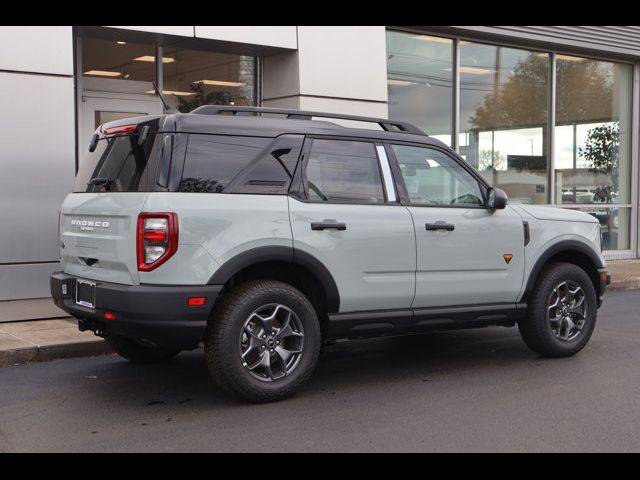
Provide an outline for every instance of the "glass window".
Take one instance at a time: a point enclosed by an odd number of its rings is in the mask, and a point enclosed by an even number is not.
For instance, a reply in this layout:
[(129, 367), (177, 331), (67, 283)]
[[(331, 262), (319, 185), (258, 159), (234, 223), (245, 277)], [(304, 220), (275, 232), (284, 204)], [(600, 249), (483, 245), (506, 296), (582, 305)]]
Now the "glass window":
[[(105, 191), (116, 192), (147, 191), (152, 187), (155, 168), (150, 173), (148, 165), (152, 152), (157, 152), (157, 147), (154, 151), (154, 145), (158, 143), (154, 133), (150, 134), (143, 145), (139, 145), (137, 133), (130, 135), (118, 135), (100, 139), (94, 151), (88, 153), (81, 163), (75, 182), (74, 192), (101, 192)], [(92, 179), (103, 179), (102, 183), (95, 185), (88, 185)], [(157, 122), (149, 122), (152, 132), (158, 129)]]
[(452, 137), (453, 87), (453, 41), (449, 39), (419, 34), (387, 31), (388, 102), (390, 119), (406, 121), (413, 123), (431, 136), (438, 139), (451, 147)]
[(255, 57), (180, 48), (174, 46), (163, 48), (163, 90), (168, 102), (182, 112), (188, 112), (201, 105), (210, 104), (221, 105), (252, 106), (256, 104), (255, 95), (256, 76)]
[(82, 81), (84, 90), (105, 91), (122, 93), (153, 94), (152, 82), (156, 80), (156, 66), (155, 62), (156, 50), (154, 45), (84, 37), (82, 41), (82, 67), (83, 77)]
[(484, 202), (478, 181), (456, 161), (442, 152), (429, 148), (399, 145), (393, 145), (392, 147), (400, 167), (411, 203), (415, 205), (458, 206), (482, 206)]
[(556, 91), (555, 163), (556, 203), (573, 204), (592, 203), (617, 204), (627, 204), (631, 202), (630, 193), (631, 82), (632, 70), (630, 65), (613, 63), (557, 54), (556, 67), (557, 86)]
[(580, 209), (600, 220), (603, 241), (602, 246), (603, 250), (626, 250), (630, 249), (630, 224), (631, 208), (617, 208), (607, 207), (603, 206), (594, 206), (591, 208)]
[(363, 203), (384, 203), (385, 199), (377, 156), (373, 144), (368, 142), (332, 140), (317, 140), (313, 142), (306, 168), (306, 190), (310, 199), (316, 201), (354, 202)]
[(548, 156), (546, 150), (546, 135), (548, 119), (549, 87), (549, 56), (545, 53), (460, 41), (460, 154), (483, 175), (489, 183), (506, 191), (512, 203), (548, 203)]
[(223, 192), (232, 179), (246, 167), (271, 143), (272, 139), (268, 138), (191, 134), (189, 138), (182, 178), (177, 188), (179, 192), (219, 193)]

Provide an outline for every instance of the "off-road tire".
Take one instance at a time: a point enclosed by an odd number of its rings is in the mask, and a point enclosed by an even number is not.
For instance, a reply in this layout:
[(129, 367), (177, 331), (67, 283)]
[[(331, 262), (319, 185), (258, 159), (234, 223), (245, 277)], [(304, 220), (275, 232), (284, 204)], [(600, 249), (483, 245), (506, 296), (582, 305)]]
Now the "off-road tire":
[[(316, 311), (305, 295), (295, 288), (285, 283), (271, 280), (253, 280), (239, 285), (224, 295), (219, 303), (214, 307), (205, 336), (204, 346), (206, 362), (213, 381), (224, 391), (232, 396), (256, 403), (270, 402), (285, 399), (298, 390), (311, 376), (317, 364), (321, 345), (321, 331)], [(243, 364), (241, 354), (240, 339), (245, 322), (254, 311), (264, 305), (277, 303), (284, 305), (296, 314), (304, 330), (304, 347), (296, 367), (286, 376), (267, 382), (254, 378)]]
[[(528, 312), (526, 318), (518, 323), (518, 328), (525, 343), (531, 350), (547, 357), (566, 357), (574, 355), (584, 348), (591, 336), (595, 327), (597, 312), (597, 298), (595, 289), (592, 281), (587, 273), (575, 264), (560, 262), (550, 264), (544, 268), (528, 298)], [(558, 284), (567, 281), (574, 282), (580, 286), (584, 292), (587, 307), (585, 324), (577, 337), (571, 340), (561, 340), (555, 336), (548, 319), (548, 308), (553, 290)]]

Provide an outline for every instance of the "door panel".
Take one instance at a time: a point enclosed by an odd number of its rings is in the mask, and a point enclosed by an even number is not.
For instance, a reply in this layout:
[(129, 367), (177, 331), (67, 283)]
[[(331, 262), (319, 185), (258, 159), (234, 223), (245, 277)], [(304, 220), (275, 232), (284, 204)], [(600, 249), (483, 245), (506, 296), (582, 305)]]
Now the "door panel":
[(486, 187), (480, 183), (463, 161), (444, 149), (423, 146), (394, 144), (388, 146), (389, 154), (397, 164), (401, 189), (415, 225), (417, 257), (415, 308), (515, 302), (522, 286), (524, 266), (524, 232), (521, 217), (510, 208), (492, 211), (484, 207)]
[[(521, 217), (509, 207), (493, 212), (486, 209), (468, 208), (409, 207), (415, 225), (417, 249), (416, 295), (412, 306), (416, 308), (426, 307), (515, 302), (521, 290), (524, 268), (524, 232)], [(427, 230), (426, 224), (436, 224), (438, 221), (453, 226), (453, 230)], [(504, 256), (509, 254), (513, 256), (507, 264)]]
[[(294, 247), (313, 255), (327, 267), (336, 282), (340, 295), (340, 312), (403, 308), (408, 308), (413, 298), (415, 283), (415, 239), (411, 217), (406, 208), (398, 205), (348, 205), (307, 203), (289, 197), (290, 216), (294, 239)], [(325, 223), (329, 221), (344, 224), (345, 230), (333, 229), (318, 230), (312, 227), (313, 223)]]
[[(340, 312), (409, 308), (413, 299), (415, 287), (415, 237), (411, 216), (407, 208), (397, 203), (395, 188), (391, 179), (387, 157), (381, 145), (378, 151), (372, 142), (330, 138), (307, 138), (304, 146), (301, 173), (302, 191), (297, 193), (302, 200), (289, 197), (290, 218), (295, 247), (314, 256), (328, 268), (336, 283), (340, 294)], [(389, 322), (397, 327), (408, 326), (408, 320), (404, 318)]]

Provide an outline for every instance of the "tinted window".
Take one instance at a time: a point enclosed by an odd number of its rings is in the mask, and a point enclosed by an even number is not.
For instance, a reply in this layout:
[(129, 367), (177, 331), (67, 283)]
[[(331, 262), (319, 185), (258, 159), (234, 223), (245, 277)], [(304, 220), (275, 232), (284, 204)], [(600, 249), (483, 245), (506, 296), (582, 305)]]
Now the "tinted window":
[(227, 186), (225, 192), (244, 193), (286, 194), (295, 170), (302, 146), (304, 137), (300, 135), (284, 135), (279, 137), (274, 141), (252, 161), (237, 174)]
[(477, 180), (466, 170), (452, 158), (442, 152), (428, 148), (400, 145), (393, 145), (393, 150), (398, 161), (411, 202), (415, 205), (428, 205), (447, 206), (472, 205), (479, 206), (483, 205), (483, 197)]
[(385, 203), (380, 171), (376, 152), (373, 144), (368, 142), (333, 140), (317, 140), (313, 142), (306, 168), (306, 189), (309, 199), (316, 201), (325, 201), (369, 203)]
[(182, 178), (176, 191), (187, 192), (210, 193), (218, 193), (225, 192), (229, 183), (253, 161), (257, 158), (272, 141), (272, 139), (266, 138), (192, 134), (189, 138)]
[[(116, 192), (147, 191), (152, 187), (152, 179), (155, 172), (150, 172), (147, 167), (156, 141), (156, 134), (148, 135), (148, 139), (142, 146), (138, 145), (138, 134), (116, 136), (100, 139), (94, 152), (89, 152), (81, 162), (74, 186), (74, 192), (100, 192), (107, 191)], [(104, 179), (101, 185), (88, 185), (92, 179)]]

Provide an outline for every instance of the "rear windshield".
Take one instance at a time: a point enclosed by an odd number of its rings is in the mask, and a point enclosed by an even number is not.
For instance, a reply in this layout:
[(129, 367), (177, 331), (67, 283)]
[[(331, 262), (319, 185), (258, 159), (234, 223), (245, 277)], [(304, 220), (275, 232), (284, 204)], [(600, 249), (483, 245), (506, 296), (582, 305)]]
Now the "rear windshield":
[(150, 134), (142, 146), (138, 144), (138, 132), (130, 135), (119, 135), (100, 139), (94, 152), (88, 152), (80, 164), (74, 187), (74, 192), (122, 192), (145, 191), (154, 189), (155, 165), (150, 161), (156, 140), (161, 135)]

